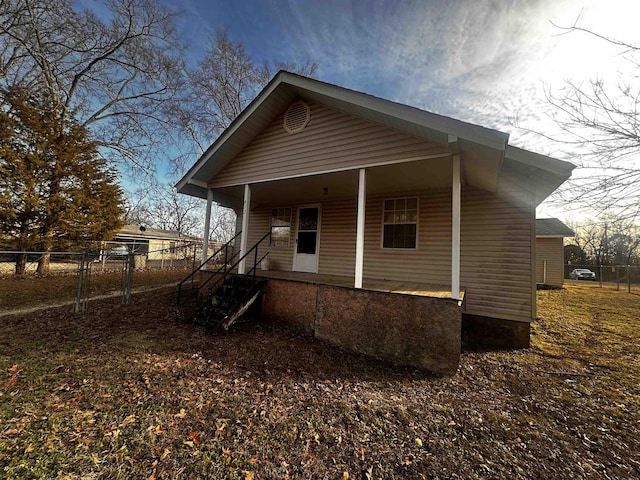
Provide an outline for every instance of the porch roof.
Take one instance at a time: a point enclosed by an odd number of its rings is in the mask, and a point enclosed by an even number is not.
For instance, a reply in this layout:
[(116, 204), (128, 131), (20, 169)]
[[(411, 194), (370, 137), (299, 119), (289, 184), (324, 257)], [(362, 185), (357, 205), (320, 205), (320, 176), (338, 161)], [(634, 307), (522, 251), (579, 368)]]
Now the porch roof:
[[(507, 147), (509, 135), (503, 132), (468, 123), (313, 79), (281, 70), (261, 92), (207, 150), (176, 185), (179, 192), (202, 198), (207, 198), (208, 183), (231, 161), (263, 130), (296, 99), (303, 98), (372, 123), (378, 124), (449, 148), (452, 154), (460, 154), (463, 162), (465, 182), (490, 191), (494, 190), (505, 158), (535, 170), (536, 176), (532, 180), (541, 201), (570, 175), (573, 165), (512, 147)], [(221, 191), (215, 190), (212, 199), (226, 205), (235, 204)]]
[(546, 218), (542, 219), (536, 219), (536, 238), (558, 238), (573, 237), (575, 236), (575, 232), (560, 220), (557, 218)]

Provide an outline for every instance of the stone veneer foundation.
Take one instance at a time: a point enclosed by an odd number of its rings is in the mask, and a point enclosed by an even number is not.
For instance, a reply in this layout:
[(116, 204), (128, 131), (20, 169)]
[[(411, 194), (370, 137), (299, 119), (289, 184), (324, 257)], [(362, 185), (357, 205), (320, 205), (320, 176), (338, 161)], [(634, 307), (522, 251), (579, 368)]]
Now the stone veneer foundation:
[(266, 285), (262, 303), (262, 317), (266, 320), (291, 326), (346, 349), (400, 365), (416, 367), (440, 374), (453, 374), (457, 370), (461, 349), (461, 330), (462, 318), (461, 309), (455, 300), (376, 291), (290, 280), (269, 279)]

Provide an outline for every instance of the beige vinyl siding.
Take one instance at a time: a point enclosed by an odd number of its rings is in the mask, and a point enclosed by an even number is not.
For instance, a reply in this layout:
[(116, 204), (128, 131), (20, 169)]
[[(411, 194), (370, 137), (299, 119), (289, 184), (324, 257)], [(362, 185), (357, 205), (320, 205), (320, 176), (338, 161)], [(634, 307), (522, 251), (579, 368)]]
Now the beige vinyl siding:
[(355, 198), (351, 200), (345, 200), (334, 202), (327, 202), (322, 205), (320, 233), (320, 245), (319, 274), (338, 275), (354, 277), (355, 271), (356, 231), (357, 209), (357, 203)]
[(462, 195), (461, 218), (461, 285), (466, 288), (465, 312), (469, 314), (523, 321), (531, 321), (534, 316), (532, 270), (532, 232), (533, 222), (532, 193), (523, 188), (524, 181), (505, 167), (499, 182), (497, 194), (473, 188), (464, 189)]
[[(276, 270), (291, 271), (293, 263), (293, 250), (295, 229), (295, 225), (297, 218), (297, 208), (292, 209), (292, 222), (290, 242), (289, 247), (273, 247), (269, 245), (268, 239), (264, 240), (258, 248), (258, 259), (267, 252), (269, 252), (270, 269)], [(249, 232), (247, 244), (248, 250), (259, 241), (270, 230), (271, 214), (272, 208), (260, 208), (262, 209), (251, 210), (249, 217)], [(253, 265), (253, 256), (248, 261), (247, 265)], [(282, 205), (281, 206), (286, 207), (289, 205)]]
[[(521, 188), (521, 183), (515, 174), (503, 172), (497, 194), (469, 187), (463, 188), (461, 210), (461, 284), (466, 290), (465, 313), (521, 321), (530, 321), (534, 314), (531, 258), (533, 251), (531, 242), (533, 210), (531, 193)], [(364, 278), (446, 285), (451, 284), (451, 190), (432, 190), (419, 192), (402, 192), (392, 195), (368, 196), (366, 207)], [(321, 214), (319, 274), (354, 277), (356, 222), (356, 198), (323, 203)], [(418, 249), (383, 249), (381, 244), (383, 199), (416, 196), (419, 200)], [(290, 247), (270, 248), (271, 269), (292, 271), (297, 205), (277, 205), (292, 207), (293, 222)], [(269, 228), (271, 207), (251, 211), (248, 246), (253, 245)], [(260, 252), (266, 251), (266, 243)]]
[[(451, 190), (424, 192), (402, 192), (392, 195), (378, 195), (367, 198), (365, 221), (364, 277), (368, 278), (447, 285), (451, 283)], [(419, 209), (417, 249), (382, 249), (382, 219), (383, 203), (385, 199), (411, 197), (417, 196)]]
[(311, 102), (311, 115), (309, 123), (301, 133), (289, 134), (283, 129), (283, 115), (279, 116), (264, 130), (234, 159), (221, 170), (211, 181), (210, 187), (219, 187), (266, 181), (272, 179), (293, 177), (323, 172), (348, 169), (405, 159), (422, 157), (439, 154), (449, 155), (448, 147), (433, 144), (401, 133), (327, 108)]
[[(536, 238), (536, 282), (554, 286), (562, 286), (564, 269), (563, 250), (563, 238)], [(546, 280), (544, 270), (545, 260), (546, 262)]]

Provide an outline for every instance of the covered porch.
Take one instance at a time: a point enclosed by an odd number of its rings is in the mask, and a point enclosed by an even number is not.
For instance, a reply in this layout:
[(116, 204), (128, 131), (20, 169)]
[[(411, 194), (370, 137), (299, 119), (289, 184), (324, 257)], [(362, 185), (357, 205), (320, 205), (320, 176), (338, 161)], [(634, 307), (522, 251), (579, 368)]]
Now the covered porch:
[[(268, 251), (269, 267), (258, 273), (264, 277), (304, 281), (364, 289), (453, 299), (462, 303), (464, 291), (460, 284), (460, 262), (461, 192), (463, 180), (463, 163), (460, 156), (447, 153), (427, 158), (414, 158), (379, 166), (266, 181), (250, 184), (209, 188), (208, 205), (215, 200), (234, 206), (239, 215), (238, 229), (241, 233), (235, 249), (245, 253), (268, 231), (273, 237), (259, 246), (260, 256)], [(238, 268), (239, 273), (245, 273), (251, 266), (242, 261)]]
[[(364, 278), (362, 288), (366, 290), (428, 297), (452, 299), (453, 296), (449, 286), (423, 283), (388, 280), (369, 279)], [(315, 284), (321, 284), (345, 287), (353, 287), (354, 279), (349, 276), (331, 275), (301, 272), (270, 270), (263, 270), (259, 269), (255, 276), (266, 279), (274, 279), (285, 280)], [(465, 291), (462, 287), (458, 294), (459, 304), (463, 304)]]

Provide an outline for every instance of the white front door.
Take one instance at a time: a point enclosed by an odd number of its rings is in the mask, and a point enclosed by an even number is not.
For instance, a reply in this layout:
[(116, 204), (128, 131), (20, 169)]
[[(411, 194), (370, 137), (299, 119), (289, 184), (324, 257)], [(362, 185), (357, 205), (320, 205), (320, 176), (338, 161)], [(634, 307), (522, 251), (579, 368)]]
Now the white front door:
[(319, 246), (320, 224), (320, 210), (319, 206), (304, 206), (298, 208), (298, 220), (294, 254), (293, 271), (318, 273)]

